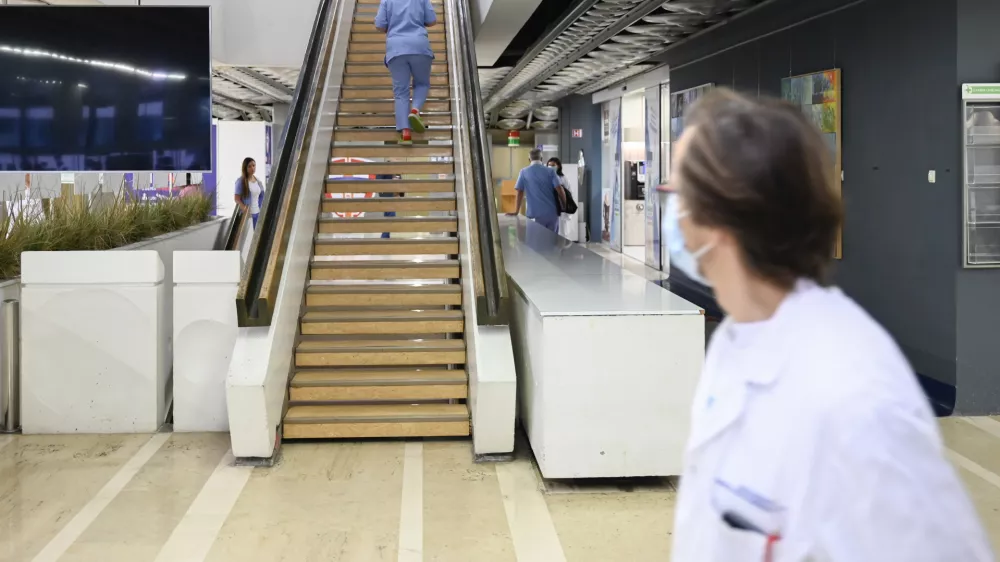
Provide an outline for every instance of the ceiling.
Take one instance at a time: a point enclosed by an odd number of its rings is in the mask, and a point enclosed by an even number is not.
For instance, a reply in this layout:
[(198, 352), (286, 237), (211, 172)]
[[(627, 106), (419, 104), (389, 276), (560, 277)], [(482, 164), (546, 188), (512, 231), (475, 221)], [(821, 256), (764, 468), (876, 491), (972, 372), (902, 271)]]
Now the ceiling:
[(550, 104), (568, 95), (593, 93), (658, 66), (651, 59), (676, 42), (720, 23), (767, 0), (580, 0), (568, 8), (561, 16), (512, 67), (489, 69), (487, 74), (480, 72), (485, 109), (494, 117), (520, 117), (529, 114), (533, 109)]
[[(479, 69), (480, 85), (487, 111), (492, 119), (529, 116), (534, 109), (551, 104), (568, 95), (592, 93), (658, 66), (651, 59), (673, 44), (693, 34), (723, 22), (735, 15), (768, 0), (634, 0), (542, 0), (499, 59), (496, 67)], [(213, 116), (226, 120), (271, 120), (274, 103), (290, 103), (300, 70), (286, 67), (234, 66), (216, 64), (213, 68)], [(0, 4), (101, 4), (99, 0), (0, 0)]]

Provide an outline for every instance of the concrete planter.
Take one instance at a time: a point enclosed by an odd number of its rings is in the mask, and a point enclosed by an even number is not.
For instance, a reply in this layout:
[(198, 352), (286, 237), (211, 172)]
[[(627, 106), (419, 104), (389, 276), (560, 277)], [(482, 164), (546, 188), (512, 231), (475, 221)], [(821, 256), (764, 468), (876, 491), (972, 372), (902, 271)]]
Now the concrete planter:
[(22, 424), (24, 433), (115, 433), (154, 432), (163, 424), (171, 400), (173, 252), (177, 250), (211, 250), (225, 221), (218, 219), (115, 250), (86, 252), (27, 252), (22, 255), (22, 278), (6, 289), (19, 285), (21, 305), (21, 388)]

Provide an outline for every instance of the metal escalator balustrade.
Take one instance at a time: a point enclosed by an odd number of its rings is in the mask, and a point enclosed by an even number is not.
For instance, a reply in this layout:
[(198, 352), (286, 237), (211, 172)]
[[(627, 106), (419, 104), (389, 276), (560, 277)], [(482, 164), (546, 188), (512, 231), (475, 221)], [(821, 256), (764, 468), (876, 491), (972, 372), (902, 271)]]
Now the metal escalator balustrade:
[(456, 131), (468, 133), (456, 135), (457, 176), (467, 197), (474, 203), (467, 212), (472, 240), (470, 260), (475, 272), (477, 321), (478, 325), (509, 325), (509, 296), (500, 242), (499, 223), (492, 180), (491, 161), (491, 143), (485, 123), (472, 23), (471, 13), (468, 0), (447, 0), (446, 25), (449, 32), (448, 39), (449, 64), (452, 75), (460, 78), (452, 87), (452, 95), (457, 105), (455, 109)]
[[(240, 326), (269, 326), (277, 297), (285, 252), (287, 247), (294, 207), (298, 198), (305, 159), (299, 157), (307, 152), (311, 133), (318, 120), (319, 94), (325, 84), (327, 64), (333, 48), (334, 15), (340, 0), (321, 0), (319, 4), (286, 124), (281, 137), (281, 148), (272, 171), (272, 184), (265, 194), (264, 202), (248, 252), (237, 296), (237, 313)], [(238, 250), (251, 218), (237, 207), (230, 222), (225, 248), (229, 250)]]

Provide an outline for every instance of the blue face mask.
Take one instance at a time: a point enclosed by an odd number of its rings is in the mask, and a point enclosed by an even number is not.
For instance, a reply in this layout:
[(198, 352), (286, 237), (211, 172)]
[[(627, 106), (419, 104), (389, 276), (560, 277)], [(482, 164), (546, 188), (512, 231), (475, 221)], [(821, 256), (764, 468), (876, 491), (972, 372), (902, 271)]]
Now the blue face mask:
[(677, 194), (669, 194), (665, 214), (666, 234), (671, 268), (676, 267), (691, 279), (703, 285), (710, 287), (710, 282), (701, 275), (698, 265), (698, 260), (712, 249), (712, 244), (707, 244), (694, 252), (689, 251), (686, 246), (683, 233), (680, 227), (680, 220), (687, 216), (687, 212), (678, 209)]

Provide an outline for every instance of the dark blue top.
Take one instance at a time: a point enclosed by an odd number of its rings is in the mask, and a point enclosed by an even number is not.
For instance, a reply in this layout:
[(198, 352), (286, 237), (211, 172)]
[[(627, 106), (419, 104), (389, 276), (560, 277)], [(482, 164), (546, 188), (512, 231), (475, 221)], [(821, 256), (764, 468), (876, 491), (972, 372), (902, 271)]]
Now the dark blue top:
[(527, 217), (534, 219), (551, 219), (559, 217), (556, 189), (561, 183), (556, 172), (540, 162), (534, 162), (521, 171), (515, 186), (516, 191), (524, 191), (527, 202)]

